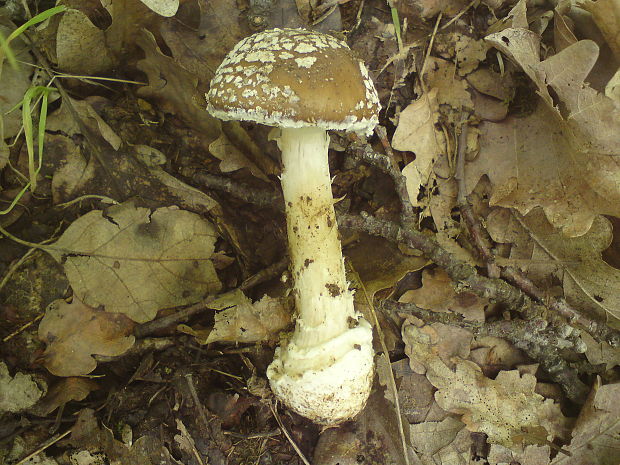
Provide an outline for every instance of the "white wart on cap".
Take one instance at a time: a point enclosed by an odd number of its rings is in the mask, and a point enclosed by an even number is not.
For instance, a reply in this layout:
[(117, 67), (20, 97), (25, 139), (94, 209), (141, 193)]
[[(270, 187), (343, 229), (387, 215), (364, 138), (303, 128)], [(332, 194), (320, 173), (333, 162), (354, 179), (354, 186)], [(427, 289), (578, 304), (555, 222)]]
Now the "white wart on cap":
[(300, 29), (274, 29), (257, 33), (239, 42), (218, 68), (207, 95), (208, 111), (218, 119), (252, 121), (268, 125), (293, 128), (314, 126), (327, 130), (331, 129), (346, 130), (370, 134), (378, 122), (379, 102), (375, 88), (364, 64), (354, 56), (347, 44), (328, 35)]

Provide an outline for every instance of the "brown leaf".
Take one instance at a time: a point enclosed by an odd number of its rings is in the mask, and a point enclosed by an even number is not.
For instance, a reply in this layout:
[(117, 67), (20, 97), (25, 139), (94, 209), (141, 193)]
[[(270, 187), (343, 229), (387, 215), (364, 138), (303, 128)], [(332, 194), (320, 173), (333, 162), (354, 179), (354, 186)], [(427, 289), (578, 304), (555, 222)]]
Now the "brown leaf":
[(172, 58), (163, 54), (158, 46), (154, 35), (148, 31), (144, 30), (138, 35), (136, 42), (144, 50), (145, 58), (137, 63), (137, 67), (147, 75), (149, 84), (139, 89), (138, 94), (157, 103), (161, 110), (178, 116), (194, 129), (201, 132), (207, 142), (215, 140), (221, 132), (221, 123), (207, 113), (204, 94), (198, 90), (198, 77), (184, 68)]
[(516, 371), (501, 371), (494, 380), (484, 376), (479, 366), (470, 361), (453, 356), (455, 371), (451, 370), (436, 353), (436, 345), (439, 341), (429, 337), (428, 332), (413, 325), (406, 325), (403, 329), (403, 337), (409, 357), (425, 366), (427, 378), (438, 390), (434, 397), (441, 408), (462, 415), (462, 420), (470, 431), (482, 432), (486, 434), (489, 442), (517, 449), (528, 443), (544, 443), (566, 435), (567, 421), (557, 404), (535, 393), (536, 377), (526, 374), (522, 376)]
[[(31, 79), (32, 69), (24, 64), (31, 63), (33, 58), (29, 51), (29, 48), (19, 36), (9, 44), (16, 60), (23, 62), (16, 69), (9, 65), (4, 58), (4, 52), (0, 58), (0, 80), (2, 83), (0, 90), (0, 168), (3, 168), (3, 151), (4, 139), (14, 137), (20, 130), (22, 123), (22, 115), (20, 111), (16, 110), (9, 112), (11, 110), (22, 101), (25, 93), (31, 85)], [(0, 33), (3, 37), (7, 37), (13, 30), (0, 24)], [(8, 146), (6, 149), (8, 159)]]
[(97, 363), (92, 355), (118, 356), (124, 353), (134, 344), (135, 338), (131, 335), (134, 325), (128, 318), (120, 314), (106, 312), (87, 306), (74, 297), (73, 302), (69, 304), (60, 299), (49, 305), (38, 329), (39, 338), (46, 343), (47, 347), (43, 355), (45, 367), (55, 376), (80, 376), (92, 372), (96, 367)]
[(477, 158), (466, 165), (467, 188), (472, 191), (481, 176), (488, 175), (494, 188), (489, 204), (515, 208), (522, 214), (526, 214), (537, 206), (542, 206), (549, 221), (570, 237), (586, 233), (599, 213), (620, 216), (620, 162), (619, 158), (580, 151), (571, 141), (555, 116), (553, 110), (540, 103), (531, 115), (521, 118), (509, 117), (500, 123), (484, 122), (480, 124), (480, 152)]
[(215, 325), (204, 343), (221, 342), (228, 342), (249, 343), (272, 340), (277, 340), (280, 331), (284, 330), (291, 322), (291, 313), (282, 300), (265, 296), (254, 304), (246, 297), (234, 307), (217, 313), (215, 317)]
[(572, 439), (569, 445), (565, 446), (566, 450), (570, 452), (571, 456), (560, 454), (552, 461), (552, 465), (581, 465), (586, 464), (609, 465), (617, 465), (620, 461), (620, 402), (620, 383), (616, 383), (602, 386), (599, 378), (596, 383), (586, 403), (580, 413), (572, 433)]
[(393, 149), (404, 151), (410, 151), (416, 153), (416, 159), (407, 165), (403, 170), (410, 200), (415, 207), (421, 204), (418, 198), (421, 186), (427, 185), (432, 174), (432, 169), (440, 154), (445, 151), (445, 138), (443, 132), (437, 129), (435, 125), (438, 121), (439, 115), (437, 111), (437, 96), (438, 90), (433, 88), (430, 92), (411, 104), (401, 112), (398, 125), (392, 140)]
[(78, 377), (63, 378), (50, 388), (46, 395), (35, 407), (37, 415), (46, 416), (55, 410), (71, 401), (80, 401), (84, 399), (93, 391), (99, 389), (98, 384), (93, 379)]
[(471, 435), (467, 430), (462, 422), (452, 417), (448, 417), (439, 422), (432, 422), (428, 421), (423, 423), (415, 424), (409, 426), (411, 443), (420, 456), (422, 463), (467, 463), (470, 461), (472, 442)]
[(578, 1), (578, 5), (592, 14), (594, 21), (604, 36), (607, 43), (615, 56), (616, 60), (620, 60), (620, 37), (618, 33), (620, 29), (620, 5), (617, 1), (611, 0), (599, 0), (595, 1), (589, 0)]
[(487, 300), (480, 298), (469, 292), (464, 292), (456, 293), (451, 279), (446, 272), (438, 268), (436, 269), (424, 269), (422, 277), (422, 287), (418, 289), (406, 291), (398, 301), (409, 303), (411, 302), (424, 309), (445, 313), (454, 312), (461, 314), (468, 320), (482, 322), (484, 322), (484, 309), (489, 304)]
[(145, 208), (137, 208), (131, 203), (112, 206), (105, 212), (94, 210), (79, 218), (65, 231), (54, 246), (64, 251), (53, 250), (49, 253), (63, 265), (76, 296), (92, 307), (103, 306), (106, 311), (123, 313), (136, 322), (151, 321), (159, 309), (197, 302), (207, 294), (217, 291), (221, 286), (211, 259), (217, 234), (213, 225), (195, 213), (170, 207), (152, 211)]
[(68, 73), (91, 75), (96, 75), (108, 71), (116, 61), (106, 43), (106, 33), (101, 29), (93, 24), (87, 15), (76, 9), (69, 9), (61, 15), (56, 34), (56, 52), (59, 68)]

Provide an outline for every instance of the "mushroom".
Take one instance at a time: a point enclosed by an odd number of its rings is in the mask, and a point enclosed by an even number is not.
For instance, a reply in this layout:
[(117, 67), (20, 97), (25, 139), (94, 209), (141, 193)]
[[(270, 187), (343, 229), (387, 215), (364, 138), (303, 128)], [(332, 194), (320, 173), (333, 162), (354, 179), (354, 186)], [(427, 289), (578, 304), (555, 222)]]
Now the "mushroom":
[(375, 88), (364, 64), (354, 56), (347, 44), (328, 35), (300, 29), (274, 29), (257, 33), (239, 42), (218, 68), (207, 95), (208, 111), (214, 116), (224, 120), (245, 120), (280, 127), (278, 145), (282, 153), (281, 183), (285, 202), (289, 248), (294, 286), (293, 293), (298, 314), (294, 334), (278, 348), (267, 372), (272, 390), (281, 401), (298, 413), (320, 424), (335, 425), (352, 418), (364, 407), (371, 389), (373, 373), (372, 327), (354, 307), (353, 294), (348, 286), (335, 215), (328, 161), (329, 129), (353, 131), (369, 135), (377, 123), (380, 106)]

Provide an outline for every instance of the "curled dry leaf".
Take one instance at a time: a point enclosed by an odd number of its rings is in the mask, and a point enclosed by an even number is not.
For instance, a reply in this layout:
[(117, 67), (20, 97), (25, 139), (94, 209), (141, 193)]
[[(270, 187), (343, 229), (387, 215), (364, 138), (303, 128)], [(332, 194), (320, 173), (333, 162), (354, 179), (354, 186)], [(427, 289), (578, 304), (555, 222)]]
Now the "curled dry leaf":
[(518, 449), (529, 443), (542, 443), (566, 436), (567, 421), (557, 404), (535, 393), (536, 377), (526, 374), (520, 375), (518, 371), (501, 371), (495, 379), (486, 378), (476, 363), (456, 357), (451, 358), (455, 365), (455, 370), (450, 369), (435, 352), (436, 341), (429, 337), (429, 333), (413, 325), (404, 325), (403, 330), (403, 337), (410, 360), (425, 366), (427, 379), (438, 389), (434, 397), (441, 408), (462, 415), (461, 419), (470, 431), (486, 433), (489, 442)]
[(198, 91), (198, 77), (186, 69), (174, 59), (163, 54), (158, 45), (155, 36), (149, 31), (143, 30), (137, 36), (136, 43), (144, 50), (145, 58), (137, 63), (138, 69), (146, 74), (149, 84), (139, 89), (138, 94), (143, 97), (157, 103), (162, 111), (176, 115), (183, 119), (188, 125), (201, 132), (206, 141), (213, 141), (218, 137), (221, 131), (221, 125), (219, 121), (209, 115), (202, 106), (204, 95)]
[(86, 398), (90, 392), (99, 389), (98, 384), (92, 379), (80, 377), (68, 377), (62, 379), (50, 388), (45, 397), (39, 401), (35, 407), (35, 413), (41, 416), (46, 416), (58, 408), (71, 401), (80, 401)]
[(603, 35), (606, 41), (613, 53), (616, 59), (620, 61), (620, 36), (618, 32), (620, 29), (620, 4), (614, 0), (599, 0), (595, 1), (589, 0), (578, 1), (578, 5), (592, 14), (594, 21)]
[(280, 331), (284, 330), (291, 322), (291, 312), (283, 299), (277, 299), (266, 296), (254, 303), (239, 290), (225, 300), (221, 299), (211, 304), (211, 308), (223, 310), (215, 314), (215, 323), (213, 329), (204, 330), (191, 328), (184, 325), (179, 326), (179, 330), (196, 337), (198, 343), (203, 344), (218, 342), (251, 343), (278, 339)]
[(94, 307), (103, 306), (106, 311), (123, 313), (133, 320), (141, 323), (149, 321), (163, 308), (195, 303), (206, 295), (220, 289), (220, 283), (211, 260), (217, 235), (213, 225), (198, 215), (170, 207), (152, 211), (146, 208), (137, 208), (131, 203), (112, 206), (104, 212), (99, 210), (92, 211), (77, 219), (61, 236), (50, 253), (58, 262), (62, 263), (75, 295), (87, 305)]
[(38, 331), (39, 339), (46, 343), (47, 347), (43, 355), (45, 367), (53, 374), (57, 376), (80, 376), (90, 373), (98, 366), (92, 355), (118, 356), (127, 351), (134, 343), (135, 339), (132, 333), (134, 324), (130, 319), (121, 314), (107, 312), (89, 307), (75, 298), (71, 304), (60, 299), (53, 302), (47, 307), (45, 316), (40, 323)]

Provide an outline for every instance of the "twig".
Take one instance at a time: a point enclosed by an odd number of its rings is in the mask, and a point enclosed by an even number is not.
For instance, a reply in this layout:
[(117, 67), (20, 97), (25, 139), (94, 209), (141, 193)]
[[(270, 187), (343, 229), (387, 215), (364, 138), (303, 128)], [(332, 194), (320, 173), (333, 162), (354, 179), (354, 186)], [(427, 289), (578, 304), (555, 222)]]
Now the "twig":
[(199, 172), (192, 177), (193, 181), (201, 186), (226, 192), (233, 196), (246, 202), (265, 208), (274, 208), (279, 210), (284, 208), (284, 203), (281, 194), (265, 190), (252, 188), (236, 182), (227, 178), (210, 174), (205, 172)]
[(383, 310), (389, 313), (401, 313), (410, 314), (423, 320), (427, 323), (431, 323), (436, 322), (469, 329), (482, 326), (479, 322), (465, 320), (464, 316), (451, 312), (438, 312), (421, 308), (413, 303), (406, 303), (394, 301), (389, 299), (381, 300), (380, 306)]
[(488, 234), (475, 219), (471, 205), (466, 197), (465, 174), (465, 160), (467, 144), (467, 136), (469, 127), (465, 121), (460, 127), (460, 132), (458, 136), (456, 168), (455, 178), (458, 186), (457, 199), (457, 203), (462, 217), (469, 231), (472, 240), (479, 254), (486, 264), (488, 276), (494, 278), (499, 277), (501, 272), (495, 261), (493, 254), (491, 252), (491, 243)]
[(392, 179), (401, 204), (401, 224), (408, 229), (415, 228), (418, 222), (418, 217), (411, 202), (407, 188), (406, 179), (399, 167), (393, 151), (388, 139), (386, 131), (383, 126), (376, 126), (375, 131), (379, 138), (385, 151), (385, 155), (375, 154), (371, 156), (372, 148), (367, 144), (362, 144), (361, 150), (369, 163), (380, 158), (385, 160), (382, 164), (374, 165), (386, 172)]
[[(396, 224), (388, 221), (378, 219), (366, 214), (359, 217), (351, 215), (342, 215), (338, 217), (339, 226), (362, 231), (372, 235), (377, 235), (398, 243), (402, 242), (413, 248), (420, 250), (423, 254), (445, 270), (452, 280), (467, 288), (478, 296), (503, 303), (513, 310), (522, 314), (526, 320), (539, 321), (548, 320), (557, 327), (561, 327), (566, 324), (557, 314), (549, 314), (545, 307), (534, 302), (525, 294), (501, 279), (494, 279), (480, 276), (473, 267), (460, 261), (444, 249), (431, 237), (417, 231), (405, 231)], [(577, 402), (583, 402), (583, 383), (575, 385), (576, 374), (568, 368), (566, 364), (552, 346), (548, 351), (546, 346), (529, 343), (523, 347), (533, 359), (537, 360), (546, 369), (553, 380), (557, 382), (571, 399)], [(508, 323), (513, 324), (519, 320), (515, 320)]]
[(577, 370), (570, 367), (560, 354), (559, 347), (569, 345), (568, 341), (558, 338), (553, 330), (548, 330), (546, 321), (539, 319), (533, 320), (518, 320), (490, 322), (477, 330), (477, 335), (487, 335), (502, 338), (508, 340), (516, 347), (525, 351), (530, 357), (539, 362), (541, 366), (550, 376), (556, 382), (562, 387), (568, 398), (582, 405), (591, 389), (579, 379)]
[(36, 450), (30, 454), (18, 461), (15, 465), (21, 465), (27, 462), (34, 457), (48, 448), (72, 432), (72, 428), (63, 433), (56, 436), (50, 439), (44, 443)]
[[(563, 299), (550, 298), (520, 270), (510, 266), (498, 267), (492, 252), (492, 241), (487, 232), (476, 219), (471, 206), (466, 197), (466, 190), (464, 174), (465, 155), (467, 131), (468, 126), (464, 124), (459, 136), (456, 179), (458, 184), (457, 202), (463, 219), (470, 233), (473, 243), (480, 255), (487, 265), (489, 276), (494, 277), (500, 276), (509, 281), (526, 294), (568, 320), (572, 323), (581, 326), (599, 341), (605, 341), (614, 347), (620, 346), (620, 335), (601, 322), (596, 321), (581, 314), (574, 309)], [(520, 218), (515, 216), (523, 225)], [(565, 322), (561, 322), (562, 327)]]
[(195, 405), (195, 408), (201, 421), (202, 421), (204, 427), (207, 429), (209, 428), (209, 423), (207, 418), (202, 404), (197, 394), (193, 380), (193, 376), (190, 372), (185, 375), (187, 385)]
[[(150, 321), (136, 327), (134, 334), (137, 338), (143, 338), (154, 334), (179, 323), (186, 321), (193, 316), (209, 308), (210, 304), (225, 294), (220, 295), (210, 296), (200, 302), (167, 316)], [(289, 261), (285, 258), (271, 265), (245, 280), (237, 289), (225, 293), (231, 293), (237, 290), (246, 291), (261, 283), (270, 279), (285, 269)]]
[(209, 296), (209, 297), (191, 306), (164, 317), (156, 319), (140, 325), (135, 328), (134, 335), (138, 338), (143, 338), (152, 335), (169, 327), (188, 320), (188, 319), (204, 310), (208, 309), (210, 304), (218, 297), (216, 296)]
[(293, 448), (305, 465), (311, 465), (299, 447), (295, 442), (290, 434), (282, 422), (278, 413), (272, 404), (270, 404), (270, 409), (280, 428), (283, 433)]

